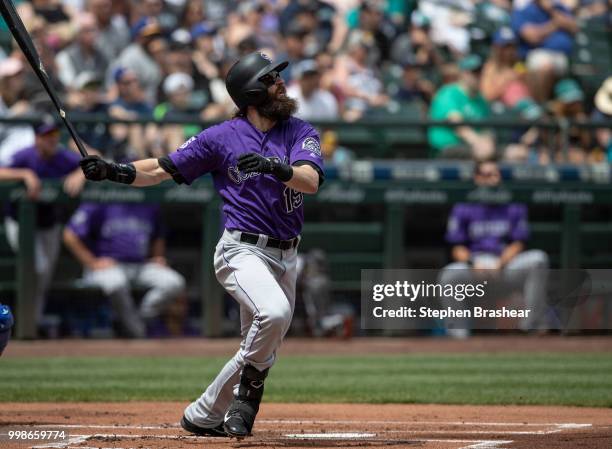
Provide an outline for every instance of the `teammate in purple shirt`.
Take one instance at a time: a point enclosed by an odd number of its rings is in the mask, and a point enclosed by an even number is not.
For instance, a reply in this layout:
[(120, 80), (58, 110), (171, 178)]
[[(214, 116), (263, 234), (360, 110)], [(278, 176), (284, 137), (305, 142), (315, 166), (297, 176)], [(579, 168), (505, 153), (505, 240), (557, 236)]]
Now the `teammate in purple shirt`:
[[(63, 179), (64, 191), (71, 196), (77, 195), (83, 187), (85, 180), (79, 166), (80, 155), (74, 151), (61, 147), (59, 143), (60, 133), (57, 123), (52, 122), (43, 122), (35, 126), (35, 144), (14, 153), (8, 167), (0, 168), (0, 179), (24, 181), (28, 197), (35, 201), (38, 197), (41, 187), (41, 180), (50, 179)], [(59, 252), (61, 239), (61, 205), (44, 203), (38, 203), (36, 212), (37, 222), (34, 247), (36, 280), (35, 311), (37, 323), (41, 325), (45, 304), (45, 294), (51, 280)], [(5, 221), (7, 240), (14, 250), (18, 251), (18, 223), (16, 219), (16, 207), (10, 206)]]
[[(525, 243), (529, 236), (527, 209), (525, 205), (516, 203), (506, 204), (461, 203), (454, 206), (448, 221), (446, 239), (452, 245), (452, 256), (454, 261), (443, 269), (440, 276), (440, 282), (444, 284), (473, 282), (478, 276), (487, 276), (500, 279), (510, 284), (522, 287), (526, 307), (533, 309), (528, 319), (521, 323), (521, 327), (527, 330), (541, 324), (546, 292), (546, 277), (545, 270), (549, 265), (548, 256), (543, 251), (535, 249), (525, 251)], [(475, 164), (474, 183), (481, 187), (495, 187), (502, 181), (499, 169), (495, 162), (486, 161)], [(469, 335), (468, 324), (465, 320), (458, 320), (452, 323), (454, 328), (448, 330), (451, 336), (464, 337)], [(460, 302), (453, 301), (454, 305), (461, 306)]]
[[(110, 298), (118, 319), (127, 335), (131, 337), (145, 337), (145, 323), (159, 316), (174, 299), (184, 290), (185, 282), (183, 277), (168, 266), (165, 257), (165, 245), (159, 207), (155, 205), (114, 203), (110, 204), (97, 204), (87, 203), (80, 206), (72, 217), (64, 231), (64, 243), (81, 263), (85, 270), (85, 281), (102, 289)], [(139, 312), (135, 309), (131, 291), (131, 285), (143, 286), (148, 290), (142, 301)]]
[(87, 178), (93, 180), (109, 180), (139, 186), (152, 185), (171, 178), (177, 182), (189, 184), (206, 173), (211, 173), (215, 187), (222, 199), (225, 229), (216, 249), (214, 264), (218, 280), (240, 305), (242, 342), (238, 351), (200, 397), (186, 408), (181, 424), (185, 430), (200, 435), (245, 438), (251, 432), (263, 393), (265, 379), (276, 358), (276, 353), (290, 325), (295, 302), (297, 248), (303, 223), (303, 194), (315, 194), (323, 180), (323, 160), (321, 156), (319, 136), (311, 125), (293, 117), (297, 107), (296, 101), (288, 97), (279, 72), (287, 67), (288, 62), (274, 63), (264, 54), (256, 52), (244, 57), (229, 70), (226, 82), (227, 90), (238, 108), (235, 118), (208, 129), (189, 140), (168, 157), (138, 161), (133, 164), (115, 164), (93, 157), (84, 158), (81, 165)]

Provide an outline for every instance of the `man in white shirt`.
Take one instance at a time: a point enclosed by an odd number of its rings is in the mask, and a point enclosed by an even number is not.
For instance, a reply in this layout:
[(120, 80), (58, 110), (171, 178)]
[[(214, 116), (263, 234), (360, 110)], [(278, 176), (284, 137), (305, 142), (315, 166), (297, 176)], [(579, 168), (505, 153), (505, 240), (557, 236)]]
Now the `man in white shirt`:
[(297, 64), (293, 70), (294, 80), (295, 80), (287, 90), (287, 96), (296, 99), (299, 105), (295, 116), (306, 121), (329, 121), (338, 119), (338, 104), (336, 99), (329, 91), (325, 90), (320, 87), (320, 73), (317, 64), (314, 60), (303, 60)]

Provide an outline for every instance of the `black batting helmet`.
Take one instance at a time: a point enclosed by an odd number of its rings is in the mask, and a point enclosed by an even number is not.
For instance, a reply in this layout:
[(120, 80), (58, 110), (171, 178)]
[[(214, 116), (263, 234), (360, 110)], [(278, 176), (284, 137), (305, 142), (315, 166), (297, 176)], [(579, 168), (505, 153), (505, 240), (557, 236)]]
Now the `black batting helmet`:
[(240, 110), (248, 106), (256, 106), (264, 102), (267, 97), (267, 92), (268, 86), (259, 80), (263, 76), (273, 71), (281, 72), (290, 64), (286, 61), (278, 63), (273, 63), (269, 57), (260, 52), (253, 52), (243, 57), (230, 68), (226, 80), (226, 87), (232, 99)]

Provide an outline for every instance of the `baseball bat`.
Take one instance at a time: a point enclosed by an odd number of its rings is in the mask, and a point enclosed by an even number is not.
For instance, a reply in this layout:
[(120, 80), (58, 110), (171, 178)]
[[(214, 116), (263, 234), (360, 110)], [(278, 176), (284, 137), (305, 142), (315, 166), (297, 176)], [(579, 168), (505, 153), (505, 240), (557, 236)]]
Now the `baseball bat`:
[(47, 74), (29, 34), (22, 21), (10, 0), (0, 0), (0, 11), (12, 34), (25, 56), (50, 98), (63, 122), (67, 128), (79, 151), (82, 156), (86, 157), (88, 154), (72, 123), (68, 118), (64, 109), (55, 91), (51, 85)]

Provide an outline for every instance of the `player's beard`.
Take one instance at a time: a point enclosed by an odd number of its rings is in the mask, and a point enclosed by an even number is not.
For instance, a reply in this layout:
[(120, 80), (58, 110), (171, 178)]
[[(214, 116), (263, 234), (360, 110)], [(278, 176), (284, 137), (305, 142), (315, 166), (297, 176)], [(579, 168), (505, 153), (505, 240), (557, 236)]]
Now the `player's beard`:
[(274, 96), (269, 95), (267, 100), (256, 108), (261, 116), (274, 121), (279, 121), (286, 120), (296, 112), (298, 104), (296, 100), (287, 96), (284, 86), (282, 90), (279, 89)]

